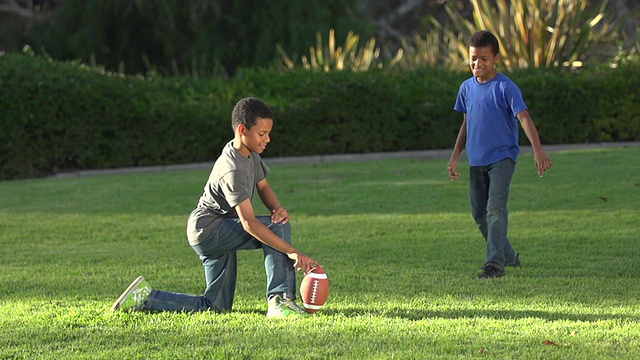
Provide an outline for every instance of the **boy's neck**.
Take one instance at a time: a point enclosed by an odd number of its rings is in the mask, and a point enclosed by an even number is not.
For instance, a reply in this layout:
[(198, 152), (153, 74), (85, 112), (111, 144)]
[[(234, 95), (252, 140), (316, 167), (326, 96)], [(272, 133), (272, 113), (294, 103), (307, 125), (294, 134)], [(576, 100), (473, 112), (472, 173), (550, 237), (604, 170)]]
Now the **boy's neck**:
[(240, 136), (236, 136), (233, 141), (233, 148), (237, 151), (243, 156), (247, 158), (249, 158), (251, 154), (251, 151), (243, 144)]
[(477, 79), (478, 83), (485, 83), (490, 81), (494, 79), (498, 74), (498, 72), (494, 70), (494, 71), (491, 72), (486, 74), (485, 76), (480, 77), (476, 76), (476, 81)]

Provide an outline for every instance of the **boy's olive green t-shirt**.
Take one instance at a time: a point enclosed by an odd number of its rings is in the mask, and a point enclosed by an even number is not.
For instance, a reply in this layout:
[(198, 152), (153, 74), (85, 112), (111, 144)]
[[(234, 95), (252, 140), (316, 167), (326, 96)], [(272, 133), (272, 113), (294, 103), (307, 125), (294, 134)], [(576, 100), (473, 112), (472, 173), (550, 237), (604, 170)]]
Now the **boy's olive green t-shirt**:
[(253, 200), (256, 184), (267, 177), (269, 169), (258, 154), (254, 152), (247, 158), (233, 147), (233, 140), (225, 145), (221, 154), (214, 164), (197, 206), (191, 213), (187, 222), (187, 237), (191, 245), (199, 244), (210, 235), (223, 218), (230, 217), (238, 217), (235, 206), (248, 199)]

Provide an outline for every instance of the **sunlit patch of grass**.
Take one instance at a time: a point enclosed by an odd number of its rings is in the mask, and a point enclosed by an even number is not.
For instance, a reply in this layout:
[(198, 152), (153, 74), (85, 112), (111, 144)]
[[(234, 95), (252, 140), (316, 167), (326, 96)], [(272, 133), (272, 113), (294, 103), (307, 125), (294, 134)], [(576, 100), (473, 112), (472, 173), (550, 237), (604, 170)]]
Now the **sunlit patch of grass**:
[(466, 178), (452, 184), (446, 176), (444, 160), (404, 160), (272, 166), (270, 181), (291, 213), (295, 246), (322, 262), (331, 280), (331, 296), (323, 309), (309, 319), (273, 321), (266, 318), (265, 278), (261, 251), (241, 252), (235, 310), (228, 313), (113, 313), (108, 308), (135, 276), (144, 275), (154, 288), (201, 295), (205, 282), (199, 260), (187, 244), (184, 232), (186, 217), (200, 194), (208, 172), (200, 170), (116, 176), (0, 182), (0, 265), (0, 358), (150, 358), (159, 359), (192, 358), (371, 359), (485, 358), (551, 359), (640, 358), (640, 311), (636, 303), (640, 295), (640, 249), (637, 244), (640, 168), (632, 166), (640, 155), (640, 148), (553, 153), (554, 166), (541, 180), (530, 167), (531, 155), (522, 155), (514, 179), (510, 204), (510, 239), (521, 255), (522, 268), (507, 268), (507, 277), (482, 281), (475, 277), (484, 261), (484, 243), (469, 215)]

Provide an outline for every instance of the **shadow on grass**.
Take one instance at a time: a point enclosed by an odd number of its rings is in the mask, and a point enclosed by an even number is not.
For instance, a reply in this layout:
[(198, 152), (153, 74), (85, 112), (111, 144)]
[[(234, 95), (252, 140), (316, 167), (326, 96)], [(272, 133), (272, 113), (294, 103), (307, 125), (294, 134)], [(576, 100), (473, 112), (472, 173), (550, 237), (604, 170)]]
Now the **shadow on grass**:
[(525, 311), (519, 310), (466, 310), (466, 309), (447, 311), (427, 310), (408, 310), (405, 308), (397, 308), (387, 309), (378, 312), (367, 309), (353, 307), (340, 310), (332, 310), (322, 311), (323, 315), (352, 317), (365, 316), (383, 317), (394, 319), (416, 320), (439, 319), (470, 319), (485, 318), (497, 320), (542, 319), (551, 321), (562, 320), (592, 322), (611, 320), (620, 320), (637, 322), (640, 321), (640, 316), (628, 316), (620, 314), (581, 314), (545, 311), (529, 310)]

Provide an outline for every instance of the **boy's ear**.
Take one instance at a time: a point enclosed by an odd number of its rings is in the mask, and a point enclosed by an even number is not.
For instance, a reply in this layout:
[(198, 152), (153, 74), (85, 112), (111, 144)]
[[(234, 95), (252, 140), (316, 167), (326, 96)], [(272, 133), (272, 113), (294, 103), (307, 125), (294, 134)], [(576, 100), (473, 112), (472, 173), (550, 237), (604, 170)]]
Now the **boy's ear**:
[(236, 129), (236, 131), (237, 131), (239, 135), (244, 135), (246, 130), (246, 128), (243, 124), (239, 124)]

